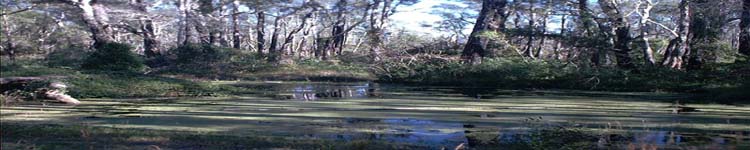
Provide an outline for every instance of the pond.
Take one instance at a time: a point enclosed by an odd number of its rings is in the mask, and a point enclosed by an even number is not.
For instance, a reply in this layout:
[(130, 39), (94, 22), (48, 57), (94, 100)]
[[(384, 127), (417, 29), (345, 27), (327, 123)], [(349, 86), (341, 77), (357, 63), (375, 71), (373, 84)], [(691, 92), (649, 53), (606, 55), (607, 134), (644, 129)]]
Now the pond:
[(25, 103), (2, 108), (2, 121), (14, 123), (55, 124), (81, 124), (106, 127), (209, 132), (238, 135), (255, 134), (318, 138), (346, 141), (361, 140), (377, 140), (425, 145), (435, 148), (454, 147), (463, 143), (470, 147), (492, 147), (538, 139), (558, 141), (568, 138), (581, 138), (594, 143), (599, 148), (618, 147), (622, 148), (645, 147), (673, 149), (689, 148), (744, 149), (750, 148), (750, 107), (718, 104), (687, 104), (675, 102), (686, 98), (679, 95), (648, 93), (618, 93), (579, 91), (541, 91), (505, 90), (486, 88), (446, 87), (419, 87), (371, 83), (248, 82), (219, 82), (215, 84), (228, 84), (249, 89), (247, 94), (222, 97), (116, 99), (84, 99), (82, 105), (74, 106), (40, 103)]

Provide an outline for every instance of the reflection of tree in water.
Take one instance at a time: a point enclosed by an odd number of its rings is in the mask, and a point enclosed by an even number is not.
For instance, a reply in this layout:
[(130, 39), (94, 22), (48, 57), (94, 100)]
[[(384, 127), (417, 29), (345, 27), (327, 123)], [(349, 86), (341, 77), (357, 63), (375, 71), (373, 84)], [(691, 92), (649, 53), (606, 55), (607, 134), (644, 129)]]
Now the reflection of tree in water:
[(672, 131), (650, 131), (619, 133), (598, 133), (571, 128), (557, 127), (548, 127), (541, 129), (533, 129), (529, 131), (501, 131), (496, 134), (483, 134), (474, 134), (470, 132), (466, 134), (469, 147), (477, 149), (494, 148), (502, 147), (504, 149), (609, 149), (613, 148), (636, 149), (683, 149), (687, 148), (698, 149), (725, 149), (737, 144), (746, 142), (750, 139), (742, 139), (747, 136), (748, 132), (731, 132), (732, 137), (727, 137), (720, 135), (716, 135), (692, 133), (683, 133)]
[(392, 142), (423, 144), (429, 146), (435, 146), (454, 147), (462, 143), (466, 143), (464, 133), (461, 129), (463, 124), (454, 122), (446, 122), (427, 120), (404, 118), (374, 119), (362, 118), (347, 118), (341, 120), (341, 123), (345, 124), (345, 126), (359, 126), (366, 124), (382, 132), (360, 132), (354, 131), (330, 135), (323, 134), (319, 135), (315, 135), (315, 137), (332, 137), (341, 140), (349, 141), (358, 140), (382, 140)]
[(362, 98), (377, 97), (378, 86), (368, 83), (360, 85), (334, 85), (336, 84), (324, 85), (319, 84), (317, 85), (295, 85), (286, 89), (280, 91), (288, 91), (292, 92), (292, 99), (305, 100), (332, 99), (343, 99), (358, 98)]
[(458, 93), (465, 95), (469, 97), (480, 99), (493, 98), (497, 96), (496, 91), (497, 93), (497, 89), (491, 88), (456, 88), (452, 90), (456, 91)]

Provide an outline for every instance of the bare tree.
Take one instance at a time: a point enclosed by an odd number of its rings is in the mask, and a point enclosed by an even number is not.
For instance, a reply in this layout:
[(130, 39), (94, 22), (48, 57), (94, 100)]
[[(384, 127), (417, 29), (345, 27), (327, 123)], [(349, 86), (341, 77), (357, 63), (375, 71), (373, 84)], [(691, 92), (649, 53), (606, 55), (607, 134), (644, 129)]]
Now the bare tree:
[(80, 9), (82, 19), (86, 25), (89, 29), (91, 34), (94, 41), (93, 46), (96, 48), (106, 43), (114, 42), (113, 31), (109, 22), (109, 18), (107, 14), (107, 8), (102, 5), (98, 0), (66, 0), (67, 3)]
[(633, 39), (630, 35), (630, 26), (628, 23), (626, 15), (618, 6), (617, 2), (613, 0), (599, 0), (599, 4), (603, 12), (607, 15), (607, 19), (610, 24), (609, 30), (608, 30), (606, 35), (611, 36), (613, 42), (613, 49), (615, 53), (615, 57), (617, 58), (617, 66), (624, 68), (631, 69), (635, 67), (631, 61), (632, 57), (628, 54), (633, 50), (629, 47), (630, 41)]
[(466, 45), (462, 53), (462, 58), (467, 61), (473, 64), (481, 63), (481, 59), (489, 54), (499, 47), (495, 46), (491, 45), (493, 37), (486, 36), (490, 34), (497, 34), (503, 30), (506, 17), (504, 15), (507, 1), (503, 0), (483, 0), (482, 7), (474, 27)]
[(182, 32), (182, 36), (178, 36), (183, 40), (180, 40), (182, 44), (186, 45), (187, 44), (191, 43), (192, 34), (190, 29), (191, 25), (191, 14), (193, 2), (192, 0), (181, 0), (177, 3), (181, 16), (182, 28), (180, 32), (181, 34)]
[(654, 65), (656, 64), (653, 51), (649, 42), (649, 27), (648, 23), (651, 13), (653, 6), (652, 0), (640, 0), (638, 6), (638, 7), (642, 6), (645, 7), (641, 10), (639, 10), (635, 11), (639, 14), (640, 18), (639, 22), (640, 28), (639, 27), (640, 32), (640, 36), (643, 41), (642, 46), (643, 53), (644, 57), (644, 61), (649, 65)]
[(691, 16), (689, 4), (689, 0), (681, 0), (679, 7), (679, 13), (677, 37), (676, 37), (670, 41), (661, 64), (674, 69), (681, 69), (684, 62), (684, 58), (686, 54), (690, 49), (689, 44), (690, 23)]
[(263, 52), (265, 48), (265, 27), (264, 29), (265, 23), (265, 12), (262, 10), (257, 10), (256, 14), (257, 16), (257, 20), (256, 31), (257, 35), (256, 37), (257, 47), (257, 51), (259, 55), (263, 55)]
[(381, 53), (384, 48), (384, 33), (388, 24), (389, 18), (391, 16), (396, 12), (396, 8), (401, 5), (408, 5), (412, 4), (416, 2), (416, 0), (373, 0), (373, 2), (367, 7), (366, 12), (369, 12), (369, 27), (367, 31), (368, 41), (370, 48), (370, 54), (374, 61), (381, 61)]
[(154, 28), (153, 22), (147, 8), (148, 4), (145, 4), (143, 0), (132, 0), (131, 3), (135, 8), (141, 15), (138, 20), (139, 20), (139, 29), (134, 33), (140, 34), (143, 39), (143, 44), (144, 52), (147, 57), (152, 57), (160, 53), (159, 47), (160, 43), (156, 35)]
[(535, 3), (535, 1), (533, 0), (529, 0), (528, 3), (529, 7), (528, 9), (529, 13), (528, 18), (527, 37), (527, 42), (526, 46), (524, 50), (524, 55), (525, 57), (534, 58), (532, 47), (533, 47), (533, 42), (536, 35), (535, 34), (535, 30), (536, 26), (535, 17), (536, 16), (534, 7)]
[(238, 19), (240, 14), (239, 10), (239, 6), (240, 4), (239, 0), (234, 0), (232, 3), (232, 12), (231, 16), (232, 24), (232, 32), (233, 48), (238, 49), (242, 48), (241, 47), (241, 37), (240, 32)]

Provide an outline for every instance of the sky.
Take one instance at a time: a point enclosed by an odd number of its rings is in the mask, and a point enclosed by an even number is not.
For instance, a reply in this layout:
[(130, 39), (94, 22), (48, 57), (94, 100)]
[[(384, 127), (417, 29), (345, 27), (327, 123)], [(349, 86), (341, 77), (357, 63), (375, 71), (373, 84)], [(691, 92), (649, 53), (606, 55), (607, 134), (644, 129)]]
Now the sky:
[[(452, 34), (440, 32), (436, 30), (432, 27), (423, 27), (422, 24), (434, 24), (434, 22), (442, 20), (442, 19), (439, 15), (431, 14), (429, 13), (436, 9), (432, 7), (438, 5), (445, 3), (456, 4), (462, 6), (466, 5), (459, 2), (444, 0), (420, 0), (419, 2), (411, 6), (400, 6), (397, 10), (396, 14), (391, 17), (392, 21), (393, 27), (397, 29), (403, 28), (409, 31), (422, 34), (440, 36), (438, 35)], [(548, 23), (547, 30), (551, 32), (556, 32), (560, 30), (560, 23), (556, 21), (561, 18), (558, 16), (551, 16), (550, 21)], [(467, 25), (466, 29), (463, 30), (464, 34), (470, 34), (473, 25)], [(589, 0), (589, 3), (593, 3), (593, 0)]]
[(391, 16), (393, 27), (397, 28), (401, 28), (418, 33), (429, 34), (434, 34), (439, 32), (435, 30), (434, 31), (433, 27), (424, 27), (420, 24), (432, 24), (443, 19), (439, 16), (434, 14), (429, 13), (436, 9), (432, 7), (444, 3), (449, 3), (463, 5), (460, 3), (443, 0), (422, 0), (414, 5), (408, 6), (400, 6), (395, 14)]

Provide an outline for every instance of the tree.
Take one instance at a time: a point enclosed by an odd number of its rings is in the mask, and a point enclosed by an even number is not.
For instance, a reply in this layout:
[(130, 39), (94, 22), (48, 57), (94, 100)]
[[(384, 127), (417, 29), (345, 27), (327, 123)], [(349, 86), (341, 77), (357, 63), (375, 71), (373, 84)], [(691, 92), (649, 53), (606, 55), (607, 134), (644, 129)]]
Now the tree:
[(384, 33), (388, 24), (389, 18), (391, 16), (395, 13), (398, 6), (403, 5), (411, 5), (417, 2), (416, 0), (374, 0), (367, 7), (366, 12), (369, 12), (369, 23), (367, 34), (369, 40), (370, 52), (371, 58), (376, 62), (381, 60), (381, 53), (384, 48)]
[(483, 0), (482, 7), (471, 34), (470, 35), (467, 43), (462, 53), (462, 58), (470, 63), (474, 64), (481, 63), (481, 58), (485, 57), (499, 47), (492, 45), (493, 39), (494, 38), (487, 36), (493, 34), (499, 34), (505, 28), (504, 23), (506, 19), (504, 15), (507, 1), (503, 0)]
[(241, 38), (238, 19), (240, 14), (239, 10), (240, 4), (239, 0), (234, 0), (232, 3), (232, 12), (231, 16), (232, 24), (232, 32), (233, 48), (238, 49), (242, 48), (241, 47)]
[(159, 47), (160, 43), (156, 36), (154, 27), (153, 22), (147, 8), (147, 4), (144, 3), (143, 0), (134, 0), (132, 4), (141, 14), (141, 17), (139, 17), (139, 31), (135, 31), (136, 34), (139, 33), (143, 39), (143, 44), (144, 52), (147, 57), (152, 57), (160, 53)]
[(257, 36), (256, 34), (257, 51), (259, 55), (263, 55), (263, 52), (265, 48), (265, 27), (264, 29), (265, 23), (265, 12), (262, 10), (257, 10), (256, 14), (257, 16), (257, 21), (256, 30)]
[(80, 9), (80, 14), (82, 19), (85, 24), (89, 29), (91, 34), (94, 41), (93, 45), (95, 48), (101, 46), (106, 43), (114, 42), (113, 32), (109, 20), (107, 9), (101, 4), (99, 0), (66, 0), (67, 3)]
[[(594, 15), (590, 12), (590, 8), (588, 6), (588, 0), (578, 0), (577, 4), (578, 14), (578, 24), (577, 26), (578, 36), (582, 37), (585, 39), (599, 39), (595, 33), (595, 26)], [(583, 50), (590, 50), (590, 56), (591, 54), (590, 60), (593, 66), (601, 66), (603, 58), (606, 58), (606, 53), (602, 48), (593, 47), (594, 50), (591, 50), (589, 45), (579, 44), (579, 46), (583, 47)], [(598, 45), (599, 41), (594, 41)], [(578, 43), (584, 43), (579, 41)]]
[(533, 0), (529, 0), (528, 4), (529, 6), (528, 12), (529, 12), (528, 20), (527, 35), (527, 42), (526, 47), (524, 50), (524, 55), (525, 57), (534, 58), (533, 51), (532, 52), (533, 43), (535, 35), (535, 30), (536, 26), (535, 17), (536, 14), (534, 13), (535, 9), (534, 10), (535, 1)]
[(350, 25), (347, 21), (349, 17), (348, 13), (351, 12), (347, 9), (351, 7), (349, 7), (349, 2), (346, 0), (338, 0), (335, 4), (333, 13), (335, 20), (331, 22), (330, 26), (331, 26), (330, 36), (326, 37), (320, 34), (324, 32), (318, 32), (318, 36), (316, 48), (314, 53), (318, 57), (322, 59), (329, 59), (330, 56), (334, 54), (339, 55), (343, 52), (344, 45), (348, 34), (351, 30), (358, 26), (362, 23), (366, 21), (365, 17), (363, 15), (362, 19)]
[[(9, 22), (8, 16), (13, 14), (22, 12), (30, 10), (33, 8), (33, 5), (26, 8), (24, 8), (12, 11), (7, 11), (7, 9), (4, 9), (0, 10), (0, 15), (2, 18), (2, 31), (5, 37), (5, 42), (2, 47), (3, 47), (3, 51), (4, 51), (8, 54), (10, 61), (15, 62), (17, 45), (12, 36), (13, 35), (12, 30), (12, 26), (16, 26)], [(6, 6), (10, 6), (11, 1), (7, 1), (6, 4), (4, 4), (0, 3), (0, 5)]]
[(653, 65), (652, 66), (656, 64), (653, 51), (649, 42), (649, 27), (648, 23), (651, 13), (652, 8), (653, 10), (653, 5), (652, 0), (640, 0), (638, 6), (639, 10), (642, 5), (645, 7), (641, 10), (634, 11), (639, 14), (640, 18), (639, 23), (640, 36), (643, 41), (641, 46), (642, 48), (642, 52), (644, 56), (644, 62), (649, 65)]
[(741, 20), (739, 26), (740, 30), (740, 34), (738, 50), (740, 53), (745, 55), (750, 56), (750, 0), (744, 0), (742, 3), (742, 9)]
[(669, 42), (664, 58), (661, 64), (674, 69), (681, 69), (684, 62), (684, 58), (686, 54), (690, 49), (689, 44), (690, 42), (688, 37), (690, 32), (690, 21), (691, 17), (689, 4), (689, 0), (681, 0), (679, 6), (679, 10), (678, 29), (677, 36)]
[(605, 31), (605, 35), (609, 35), (610, 41), (613, 41), (613, 49), (615, 53), (615, 57), (617, 58), (617, 65), (622, 68), (631, 69), (635, 67), (631, 61), (631, 57), (629, 54), (632, 50), (629, 46), (632, 37), (630, 37), (630, 26), (626, 18), (627, 18), (618, 7), (618, 4), (613, 0), (599, 0), (599, 4), (602, 10), (607, 17), (609, 24), (608, 30)]
[(180, 33), (182, 34), (182, 36), (178, 36), (178, 38), (182, 39), (178, 41), (184, 45), (187, 45), (194, 42), (191, 41), (192, 36), (190, 28), (191, 26), (191, 16), (193, 4), (193, 0), (179, 0), (177, 4), (178, 6), (179, 14), (181, 14), (180, 21), (181, 23), (182, 21)]

